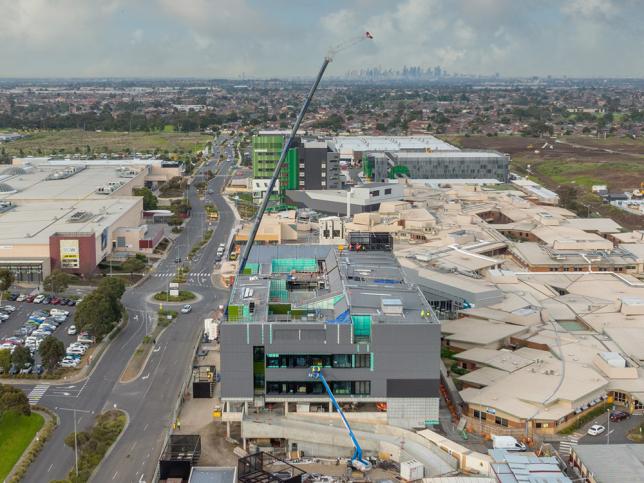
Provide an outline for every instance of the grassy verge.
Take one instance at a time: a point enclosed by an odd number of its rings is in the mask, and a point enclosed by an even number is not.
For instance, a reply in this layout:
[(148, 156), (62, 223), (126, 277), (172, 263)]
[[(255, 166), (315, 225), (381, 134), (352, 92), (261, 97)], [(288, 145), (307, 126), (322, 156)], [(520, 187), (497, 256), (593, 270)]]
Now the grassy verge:
[(157, 301), (166, 302), (180, 302), (193, 300), (196, 298), (195, 294), (189, 291), (183, 291), (179, 291), (179, 296), (171, 296), (166, 292), (158, 292), (153, 298)]
[(208, 229), (204, 234), (202, 239), (193, 246), (188, 256), (188, 259), (191, 260), (198, 251), (204, 246), (205, 246), (212, 236), (213, 232), (213, 230), (212, 229)]
[[(75, 468), (71, 469), (66, 480), (60, 480), (60, 483), (83, 483), (89, 481), (92, 474), (98, 466), (109, 449), (114, 443), (124, 428), (126, 423), (126, 416), (122, 411), (116, 410), (111, 410), (97, 416), (95, 424), (89, 431), (78, 432), (76, 436), (78, 443), (79, 458), (78, 461), (78, 477)], [(70, 433), (65, 439), (65, 444), (73, 449), (75, 441), (74, 433)]]
[(0, 417), (0, 481), (4, 481), (11, 470), (25, 450), (29, 445), (36, 434), (44, 424), (44, 418), (39, 414), (33, 412), (28, 417), (11, 411), (3, 413)]

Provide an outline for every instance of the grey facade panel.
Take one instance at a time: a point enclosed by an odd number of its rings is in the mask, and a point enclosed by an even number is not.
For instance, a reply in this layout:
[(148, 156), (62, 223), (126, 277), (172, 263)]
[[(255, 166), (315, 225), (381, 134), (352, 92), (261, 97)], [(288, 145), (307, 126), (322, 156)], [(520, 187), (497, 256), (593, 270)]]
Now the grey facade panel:
[(410, 397), (436, 397), (439, 391), (440, 381), (439, 379), (387, 379), (387, 398)]

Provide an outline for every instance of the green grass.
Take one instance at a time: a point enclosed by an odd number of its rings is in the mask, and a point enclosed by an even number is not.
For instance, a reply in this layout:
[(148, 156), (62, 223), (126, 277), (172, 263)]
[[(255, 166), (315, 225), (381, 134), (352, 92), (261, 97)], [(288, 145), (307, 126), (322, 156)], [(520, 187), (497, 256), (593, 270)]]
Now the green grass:
[(167, 131), (167, 125), (163, 132), (100, 132), (77, 130), (44, 131), (31, 133), (24, 138), (3, 145), (9, 155), (18, 156), (21, 148), (25, 155), (41, 156), (62, 152), (66, 154), (86, 154), (86, 146), (96, 153), (123, 152), (128, 148), (133, 152), (152, 152), (156, 149), (160, 151), (167, 151), (171, 153), (181, 152), (190, 153), (203, 148), (210, 137), (197, 133), (180, 133)]
[(628, 173), (637, 176), (644, 175), (644, 168), (641, 161), (625, 162), (608, 162), (604, 163), (582, 162), (555, 160), (549, 160), (533, 164), (533, 169), (542, 175), (546, 176), (555, 182), (560, 184), (573, 182), (578, 185), (590, 188), (593, 184), (603, 184), (611, 181), (603, 176), (611, 177), (616, 173)]
[(44, 418), (39, 414), (33, 413), (29, 416), (20, 415), (13, 412), (6, 412), (0, 416), (0, 482), (4, 480), (20, 457), (44, 423)]

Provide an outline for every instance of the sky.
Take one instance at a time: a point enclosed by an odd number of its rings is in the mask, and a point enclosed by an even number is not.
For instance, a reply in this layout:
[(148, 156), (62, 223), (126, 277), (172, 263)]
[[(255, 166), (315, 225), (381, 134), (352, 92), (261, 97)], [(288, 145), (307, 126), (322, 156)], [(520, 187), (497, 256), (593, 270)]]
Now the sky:
[(644, 77), (644, 0), (0, 0), (0, 77), (178, 77), (227, 78), (313, 77), (328, 49), (370, 30), (375, 40), (362, 42), (337, 54), (327, 73), (331, 76), (373, 67), (401, 69), (404, 65), (427, 67), (438, 65), (452, 73), (512, 76)]

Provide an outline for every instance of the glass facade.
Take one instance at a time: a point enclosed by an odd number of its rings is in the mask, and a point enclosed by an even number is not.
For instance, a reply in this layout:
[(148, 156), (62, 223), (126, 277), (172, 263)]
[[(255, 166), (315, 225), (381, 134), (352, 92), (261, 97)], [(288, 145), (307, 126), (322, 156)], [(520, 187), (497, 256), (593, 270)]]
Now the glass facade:
[(42, 262), (21, 263), (11, 262), (6, 263), (4, 262), (0, 262), (0, 268), (7, 269), (14, 273), (16, 283), (17, 282), (23, 282), (40, 283), (43, 279), (43, 271)]
[[(266, 384), (266, 391), (267, 395), (297, 394), (300, 395), (325, 395), (326, 393), (322, 383), (318, 381), (289, 381), (285, 382), (277, 381), (268, 381)], [(370, 395), (370, 381), (329, 381), (328, 383), (335, 396), (348, 395), (361, 395), (366, 396)]]
[(371, 353), (357, 354), (336, 354), (316, 355), (294, 354), (272, 354), (270, 353), (266, 355), (266, 368), (309, 368), (314, 366), (326, 368), (371, 368)]

